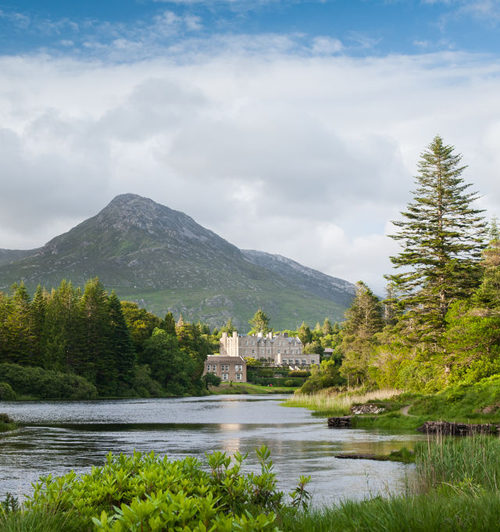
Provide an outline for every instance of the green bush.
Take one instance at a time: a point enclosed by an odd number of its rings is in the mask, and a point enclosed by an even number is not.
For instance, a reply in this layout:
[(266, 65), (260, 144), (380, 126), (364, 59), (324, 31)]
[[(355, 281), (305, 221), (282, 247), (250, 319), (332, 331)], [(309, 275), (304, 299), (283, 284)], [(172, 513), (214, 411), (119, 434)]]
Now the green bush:
[(16, 399), (16, 394), (15, 392), (9, 384), (5, 382), (0, 382), (0, 400), (7, 401), (12, 401)]
[[(275, 531), (276, 512), (283, 507), (283, 493), (277, 490), (275, 477), (269, 451), (265, 446), (256, 451), (261, 468), (260, 474), (252, 473), (242, 475), (241, 468), (244, 456), (237, 452), (232, 459), (224, 453), (216, 452), (207, 456), (209, 471), (205, 470), (200, 461), (192, 457), (176, 461), (160, 458), (153, 453), (147, 454), (136, 453), (132, 456), (119, 455), (115, 457), (109, 453), (105, 467), (95, 468), (88, 474), (78, 476), (73, 472), (57, 479), (50, 476), (43, 478), (34, 487), (34, 494), (25, 504), (27, 513), (44, 511), (71, 516), (79, 516), (79, 529), (86, 530), (92, 525), (98, 531), (126, 531), (130, 530), (153, 531), (165, 530), (228, 531), (238, 530), (257, 531)], [(293, 502), (301, 505), (307, 493), (303, 488), (305, 478), (301, 488)]]
[(74, 400), (89, 399), (97, 398), (97, 389), (85, 379), (77, 375), (46, 370), (39, 367), (23, 367), (16, 364), (2, 363), (0, 366), (0, 372), (3, 380), (7, 383), (15, 390), (17, 394), (30, 396), (42, 399), (70, 399)]

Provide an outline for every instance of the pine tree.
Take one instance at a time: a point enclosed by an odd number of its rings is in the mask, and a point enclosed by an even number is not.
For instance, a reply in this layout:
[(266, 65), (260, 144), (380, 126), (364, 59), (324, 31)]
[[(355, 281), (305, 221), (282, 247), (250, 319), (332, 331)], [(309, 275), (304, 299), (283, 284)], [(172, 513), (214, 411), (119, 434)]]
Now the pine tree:
[(298, 330), (298, 336), (300, 340), (304, 347), (305, 346), (312, 342), (312, 334), (310, 329), (308, 325), (304, 322), (302, 322), (302, 323)]
[(479, 264), (486, 225), (480, 211), (472, 206), (477, 197), (477, 193), (468, 191), (470, 184), (466, 184), (461, 176), (466, 167), (461, 165), (462, 156), (453, 153), (454, 147), (445, 145), (441, 137), (436, 136), (421, 156), (413, 199), (402, 214), (403, 220), (393, 222), (400, 230), (391, 237), (402, 243), (403, 250), (391, 259), (395, 268), (402, 268), (401, 273), (386, 276), (392, 282), (408, 315), (417, 325), (417, 339), (435, 340), (445, 328), (445, 318), (449, 305), (455, 300), (470, 296), (479, 283)]
[(270, 318), (266, 315), (262, 309), (258, 309), (257, 311), (249, 322), (252, 327), (252, 332), (257, 333), (267, 334), (271, 330), (269, 327)]
[[(128, 328), (123, 313), (119, 299), (113, 291), (109, 298), (110, 337), (111, 348), (113, 352), (114, 371), (113, 376), (118, 375), (118, 386), (116, 391), (120, 396), (125, 392), (130, 391), (126, 388), (131, 388), (132, 384), (135, 362), (135, 352)], [(120, 386), (124, 384), (126, 389), (122, 390)]]
[(169, 310), (165, 316), (161, 328), (163, 328), (168, 334), (175, 335), (176, 331), (176, 327), (175, 320), (173, 314)]
[(324, 336), (332, 334), (333, 332), (332, 324), (328, 318), (325, 318), (325, 319), (322, 326), (322, 332)]
[(222, 332), (226, 332), (230, 337), (236, 329), (231, 318), (229, 318), (224, 326), (220, 329), (221, 331)]
[(47, 293), (38, 285), (31, 303), (31, 317), (32, 329), (34, 337), (33, 365), (42, 366), (42, 336), (44, 325), (47, 300), (46, 302)]
[(340, 371), (341, 375), (347, 379), (349, 384), (359, 384), (367, 380), (372, 353), (375, 345), (375, 335), (382, 330), (384, 326), (382, 306), (379, 300), (363, 282), (360, 281), (356, 284), (357, 288), (356, 295), (351, 306), (345, 313), (346, 320), (343, 325), (341, 350), (344, 356)]

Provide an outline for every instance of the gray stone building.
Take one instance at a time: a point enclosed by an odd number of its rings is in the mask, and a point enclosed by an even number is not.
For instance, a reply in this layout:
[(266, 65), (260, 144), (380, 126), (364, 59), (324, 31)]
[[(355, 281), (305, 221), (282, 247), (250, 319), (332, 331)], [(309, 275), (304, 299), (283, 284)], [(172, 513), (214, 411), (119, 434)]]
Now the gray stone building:
[(222, 381), (245, 382), (247, 381), (247, 366), (246, 362), (242, 357), (238, 356), (208, 355), (206, 360), (203, 374), (212, 373), (220, 377)]
[(229, 357), (234, 356), (255, 358), (255, 359), (268, 362), (274, 365), (283, 365), (293, 367), (308, 366), (321, 363), (319, 354), (303, 354), (303, 344), (298, 337), (291, 337), (286, 334), (282, 334), (274, 335), (273, 333), (252, 335), (239, 335), (235, 331), (231, 336), (223, 332), (220, 342), (220, 355)]

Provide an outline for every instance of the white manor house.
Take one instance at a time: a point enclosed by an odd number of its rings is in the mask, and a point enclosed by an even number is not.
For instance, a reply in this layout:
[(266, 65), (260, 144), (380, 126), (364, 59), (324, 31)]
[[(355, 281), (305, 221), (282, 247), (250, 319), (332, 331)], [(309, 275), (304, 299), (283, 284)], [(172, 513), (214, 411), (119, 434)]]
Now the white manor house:
[(290, 337), (287, 333), (275, 335), (271, 332), (266, 335), (259, 334), (255, 335), (240, 335), (235, 331), (231, 336), (224, 332), (220, 340), (220, 355), (230, 357), (249, 357), (279, 365), (289, 366), (293, 369), (302, 366), (307, 366), (320, 363), (320, 354), (303, 354), (303, 345), (298, 337)]

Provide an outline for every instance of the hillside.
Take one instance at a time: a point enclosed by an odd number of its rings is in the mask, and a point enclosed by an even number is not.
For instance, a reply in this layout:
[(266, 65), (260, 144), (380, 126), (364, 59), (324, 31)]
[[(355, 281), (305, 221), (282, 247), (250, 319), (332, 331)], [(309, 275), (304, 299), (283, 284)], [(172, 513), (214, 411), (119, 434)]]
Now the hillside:
[(334, 320), (340, 320), (354, 293), (354, 286), (345, 281), (328, 276), (280, 256), (254, 251), (243, 251), (197, 223), (185, 214), (136, 195), (124, 194), (117, 197), (95, 216), (86, 220), (66, 233), (56, 237), (40, 248), (30, 251), (0, 250), (0, 290), (6, 290), (13, 283), (22, 279), (32, 291), (38, 283), (50, 288), (69, 278), (74, 284), (81, 285), (90, 278), (98, 276), (107, 288), (114, 289), (121, 298), (134, 300), (160, 316), (170, 309), (175, 314), (181, 313), (189, 320), (202, 320), (214, 325), (220, 325), (231, 317), (244, 328), (257, 307), (262, 306), (271, 317), (273, 326), (278, 328), (294, 326), (304, 320), (313, 323), (327, 316)]

